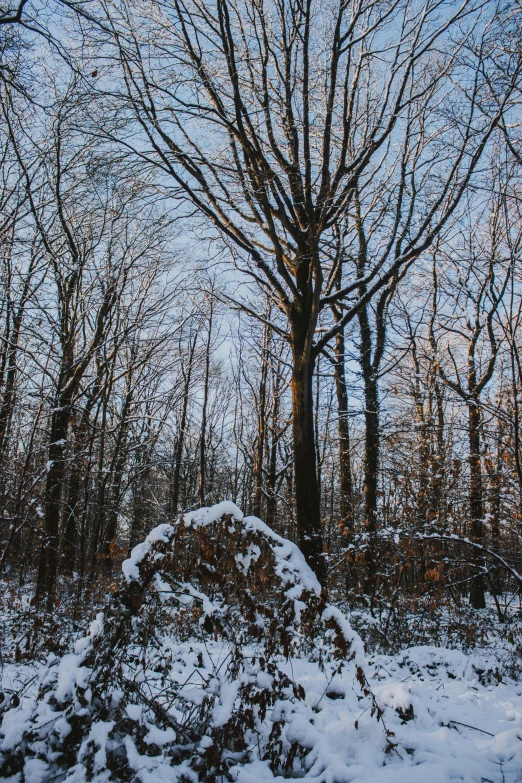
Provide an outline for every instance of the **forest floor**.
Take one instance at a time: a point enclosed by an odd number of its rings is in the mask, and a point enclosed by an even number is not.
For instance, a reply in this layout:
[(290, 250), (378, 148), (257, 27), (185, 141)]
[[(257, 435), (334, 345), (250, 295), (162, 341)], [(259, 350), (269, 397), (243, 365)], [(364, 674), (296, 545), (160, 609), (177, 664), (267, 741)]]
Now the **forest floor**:
[[(375, 783), (443, 783), (448, 780), (469, 783), (514, 783), (522, 780), (522, 684), (500, 674), (502, 664), (493, 651), (468, 654), (455, 650), (426, 646), (411, 648), (393, 656), (381, 655), (369, 656), (366, 667), (368, 680), (384, 714), (380, 723), (372, 716), (351, 668), (333, 676), (320, 670), (316, 663), (301, 659), (290, 659), (286, 664), (289, 674), (305, 688), (306, 697), (289, 721), (285, 736), (290, 741), (297, 740), (310, 751), (305, 760), (304, 779), (332, 783), (371, 781)], [(24, 701), (32, 702), (40, 675), (59, 661), (52, 653), (45, 663), (4, 663), (2, 670), (2, 692), (19, 692), (22, 710), (7, 715), (2, 731), (3, 750), (16, 743), (24, 727)], [(136, 780), (142, 783), (168, 783), (178, 781), (183, 770), (156, 764), (136, 753), (135, 766)], [(186, 642), (179, 646), (179, 681), (183, 682), (187, 701), (198, 701), (198, 683), (191, 678), (194, 656), (199, 653), (198, 642)], [(252, 783), (283, 779), (274, 776), (265, 762), (259, 760), (253, 747), (252, 762), (229, 771), (239, 783)], [(53, 778), (52, 767), (32, 759), (22, 774), (4, 778), (12, 783), (43, 783)], [(215, 643), (200, 648), (209, 664), (218, 669), (227, 649)], [(224, 721), (230, 706), (222, 703)], [(108, 780), (104, 771), (93, 780)]]
[[(242, 554), (238, 543), (253, 531), (274, 556), (274, 574), (281, 581), (285, 603), (278, 605), (272, 596), (271, 612), (255, 616), (261, 633), (241, 643), (242, 612), (216, 604), (192, 585), (172, 581), (173, 588), (157, 574), (140, 612), (123, 613), (123, 591), (106, 596), (104, 611), (90, 625), (87, 616), (103, 606), (101, 599), (72, 612), (73, 594), (58, 605), (45, 626), (32, 603), (30, 582), (23, 589), (8, 580), (0, 581), (0, 718), (0, 779), (15, 783), (111, 783), (115, 781), (146, 783), (259, 783), (294, 778), (320, 783), (522, 783), (522, 688), (519, 607), (498, 620), (492, 607), (475, 614), (484, 631), (462, 644), (420, 644), (390, 653), (365, 650), (362, 639), (337, 606), (326, 604), (314, 622), (322, 631), (308, 644), (301, 644), (312, 626), (299, 625), (307, 610), (305, 584), (312, 590), (316, 581), (298, 548), (229, 504), (196, 511), (175, 526), (158, 526), (122, 565), (129, 596), (150, 567), (158, 569), (176, 534), (194, 530), (199, 543), (203, 530), (210, 531), (207, 542), (217, 540), (217, 533), (235, 535), (235, 579), (255, 568), (262, 549), (251, 545)], [(303, 652), (289, 657), (269, 642), (293, 627), (295, 645), (284, 649)], [(203, 614), (194, 614), (195, 598), (203, 599)], [(210, 617), (220, 617), (223, 625), (206, 627)], [(231, 633), (219, 632), (229, 615)], [(267, 626), (262, 618), (271, 614), (276, 623)], [(116, 639), (120, 657), (111, 657)], [(287, 607), (295, 606), (295, 623)], [(250, 577), (244, 581), (250, 596)]]

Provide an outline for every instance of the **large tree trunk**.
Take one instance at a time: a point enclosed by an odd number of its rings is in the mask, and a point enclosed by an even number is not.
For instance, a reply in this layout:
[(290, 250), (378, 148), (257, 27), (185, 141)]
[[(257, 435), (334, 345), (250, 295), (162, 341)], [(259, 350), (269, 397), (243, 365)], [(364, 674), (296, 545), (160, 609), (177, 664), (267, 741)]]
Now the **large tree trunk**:
[(40, 555), (36, 594), (38, 601), (45, 593), (48, 597), (48, 609), (52, 607), (54, 600), (56, 585), (59, 543), (59, 530), (62, 495), (66, 469), (65, 454), (67, 436), (71, 412), (70, 399), (59, 396), (51, 417), (50, 442), (48, 452), (47, 475), (45, 494), (44, 521), (44, 538)]
[(82, 425), (74, 427), (74, 451), (71, 463), (67, 501), (67, 511), (61, 545), (61, 561), (64, 572), (70, 576), (75, 570), (78, 540), (78, 520), (81, 502), (81, 453), (85, 445), (83, 438), (83, 429)]
[[(469, 439), (470, 489), (471, 540), (479, 544), (483, 544), (483, 494), (480, 446), (480, 408), (476, 400), (468, 404)], [(476, 609), (485, 608), (484, 583), (483, 576), (479, 574), (472, 579), (470, 587), (470, 603)], [(484, 564), (483, 557), (473, 557), (473, 567), (478, 570), (482, 569)]]
[(314, 365), (312, 357), (305, 347), (305, 340), (294, 334), (293, 346), (293, 362), (291, 388), (292, 392), (292, 414), (294, 461), (294, 472), (296, 507), (296, 519), (301, 549), (309, 565), (314, 571), (323, 587), (326, 587), (326, 565), (324, 556), (323, 541), (321, 525), (319, 491), (317, 472), (314, 430), (313, 399), (313, 373)]

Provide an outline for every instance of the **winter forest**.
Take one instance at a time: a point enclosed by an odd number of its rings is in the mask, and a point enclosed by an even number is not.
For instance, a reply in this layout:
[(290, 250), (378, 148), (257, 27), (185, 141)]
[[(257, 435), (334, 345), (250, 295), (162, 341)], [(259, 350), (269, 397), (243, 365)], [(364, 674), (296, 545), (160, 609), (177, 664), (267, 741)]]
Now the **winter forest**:
[(513, 783), (522, 781), (522, 7), (516, 0), (1, 0), (0, 5), (0, 779), (16, 783), (266, 783), (298, 778), (319, 783)]

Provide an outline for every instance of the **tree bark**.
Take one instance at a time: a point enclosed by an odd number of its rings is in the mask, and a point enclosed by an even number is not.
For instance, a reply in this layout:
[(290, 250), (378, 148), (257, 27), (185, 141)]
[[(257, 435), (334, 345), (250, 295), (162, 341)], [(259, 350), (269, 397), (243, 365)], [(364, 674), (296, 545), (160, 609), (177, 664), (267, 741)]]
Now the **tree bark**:
[(6, 315), (5, 340), (6, 347), (2, 354), (2, 370), (0, 374), (2, 393), (2, 401), (0, 407), (0, 466), (5, 458), (8, 439), (9, 427), (15, 403), (15, 390), (18, 371), (18, 357), (20, 337), (22, 324), (25, 313), (25, 309), (30, 292), (36, 263), (36, 257), (33, 253), (24, 282), (22, 291), (16, 311), (12, 317), (12, 333), (10, 329), (11, 306), (8, 302)]
[(273, 375), (272, 396), (273, 401), (269, 455), (269, 463), (267, 481), (267, 492), (266, 521), (269, 526), (274, 527), (277, 506), (276, 493), (277, 469), (277, 452), (280, 435), (280, 386), (281, 382), (280, 371), (280, 364), (272, 370)]
[(50, 442), (48, 452), (47, 475), (45, 493), (44, 522), (44, 531), (45, 537), (42, 544), (37, 581), (36, 595), (38, 601), (45, 593), (48, 598), (48, 609), (52, 609), (56, 587), (59, 541), (59, 534), (61, 503), (66, 467), (65, 449), (71, 412), (71, 402), (68, 396), (59, 395), (51, 417)]
[(263, 337), (263, 343), (261, 353), (261, 361), (258, 405), (257, 426), (257, 431), (254, 450), (253, 471), (254, 486), (253, 509), (253, 514), (258, 517), (262, 517), (263, 481), (263, 468), (265, 453), (266, 427), (266, 392), (268, 369), (268, 343), (270, 335), (269, 327), (265, 326)]
[(334, 372), (336, 388), (338, 415), (339, 465), (340, 501), (339, 507), (341, 519), (345, 532), (349, 535), (353, 535), (353, 483), (351, 465), (351, 456), (348, 411), (348, 395), (345, 370), (345, 338), (343, 329), (336, 335)]
[(201, 508), (205, 506), (206, 494), (206, 446), (207, 424), (207, 413), (209, 386), (210, 366), (210, 358), (213, 322), (213, 297), (211, 297), (208, 327), (208, 332), (205, 359), (205, 371), (202, 410), (202, 416), (200, 438), (200, 454), (199, 477), (199, 500)]
[(76, 562), (78, 531), (78, 513), (80, 505), (81, 473), (80, 458), (81, 452), (85, 445), (83, 441), (83, 429), (80, 425), (75, 428), (74, 451), (71, 464), (67, 497), (67, 511), (61, 545), (61, 559), (64, 572), (70, 576), (74, 571)]
[(150, 456), (146, 447), (142, 445), (137, 452), (136, 458), (135, 473), (133, 484), (132, 511), (131, 524), (129, 535), (129, 552), (144, 536), (151, 529), (150, 510), (150, 492), (149, 492), (151, 473), (150, 462)]
[(296, 519), (301, 549), (308, 563), (314, 571), (322, 586), (326, 588), (326, 567), (323, 548), (320, 511), (320, 499), (317, 473), (313, 407), (313, 375), (314, 363), (309, 351), (306, 350), (305, 340), (294, 334), (292, 378), (291, 384), (292, 396), (292, 413), (294, 460), (294, 474), (296, 505)]
[(363, 484), (364, 522), (368, 537), (366, 561), (366, 586), (373, 588), (375, 582), (376, 568), (376, 547), (375, 536), (377, 529), (377, 502), (380, 436), (378, 381), (372, 362), (372, 348), (371, 333), (367, 307), (363, 307), (358, 314), (360, 333), (360, 361), (363, 379), (365, 408), (364, 474)]
[(129, 416), (133, 398), (132, 375), (129, 379), (129, 384), (120, 416), (120, 425), (109, 472), (111, 478), (109, 498), (107, 503), (108, 507), (107, 522), (106, 526), (102, 533), (99, 557), (104, 571), (108, 575), (112, 572), (113, 564), (113, 559), (111, 548), (115, 541), (122, 494), (122, 483), (124, 470), (128, 455), (127, 447), (127, 437), (130, 424)]
[(182, 370), (184, 377), (184, 388), (181, 417), (178, 434), (176, 440), (174, 460), (174, 469), (171, 499), (171, 512), (175, 517), (178, 513), (179, 503), (181, 470), (186, 433), (189, 395), (196, 342), (196, 337), (194, 337), (190, 345), (188, 367), (186, 373), (184, 367)]
[[(478, 403), (475, 399), (468, 406), (469, 439), (470, 489), (471, 540), (479, 544), (483, 545), (483, 519), (484, 515), (483, 502), (483, 486), (480, 447), (480, 433), (481, 417)], [(472, 579), (470, 587), (470, 604), (477, 609), (485, 608), (484, 581), (482, 574), (478, 574)], [(484, 559), (479, 555), (474, 558), (473, 567), (480, 571), (484, 566)]]
[(126, 450), (120, 445), (118, 454), (111, 472), (113, 477), (111, 491), (110, 508), (106, 528), (103, 532), (102, 543), (100, 549), (100, 558), (103, 569), (107, 575), (111, 574), (114, 564), (111, 547), (115, 542), (118, 523), (118, 513), (120, 509), (123, 472), (127, 456)]
[(2, 402), (0, 408), (0, 465), (5, 456), (6, 446), (8, 435), (9, 426), (15, 402), (15, 383), (18, 371), (18, 367), (17, 363), (20, 331), (22, 319), (22, 306), (21, 304), (19, 310), (14, 319), (13, 334), (9, 338), (10, 342), (7, 360), (7, 367), (5, 373), (5, 380), (2, 397)]

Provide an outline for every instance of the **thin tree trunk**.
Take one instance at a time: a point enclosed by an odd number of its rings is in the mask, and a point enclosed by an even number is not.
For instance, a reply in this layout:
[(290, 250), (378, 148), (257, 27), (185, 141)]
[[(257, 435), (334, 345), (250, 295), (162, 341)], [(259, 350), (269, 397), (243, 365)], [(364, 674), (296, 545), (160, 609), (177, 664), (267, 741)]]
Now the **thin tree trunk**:
[[(483, 544), (483, 519), (484, 515), (483, 504), (483, 487), (480, 448), (480, 431), (481, 419), (478, 401), (474, 400), (468, 406), (469, 439), (470, 489), (471, 540), (479, 544)], [(484, 581), (482, 574), (478, 574), (472, 579), (470, 587), (470, 603), (475, 609), (485, 608)], [(474, 558), (473, 565), (477, 570), (482, 570), (485, 561), (479, 556)]]
[(99, 553), (99, 545), (103, 535), (107, 511), (106, 504), (106, 486), (109, 475), (104, 472), (107, 429), (107, 417), (110, 394), (112, 387), (112, 383), (110, 380), (105, 391), (102, 406), (102, 414), (98, 450), (97, 483), (96, 504), (91, 551), (90, 576), (91, 580), (94, 581), (97, 567), (97, 560)]
[[(313, 411), (314, 409), (314, 437), (316, 456), (316, 464), (319, 499), (319, 507), (321, 510), (322, 504), (322, 464), (321, 445), (319, 429), (320, 397), (320, 358), (319, 356), (316, 363), (315, 382), (315, 389)], [(323, 532), (323, 544), (325, 543), (324, 534), (324, 529)]]
[(510, 333), (510, 358), (512, 381), (513, 418), (513, 447), (518, 486), (519, 486), (519, 512), (522, 519), (522, 469), (520, 427), (521, 421), (519, 399), (519, 384), (522, 378), (518, 348), (514, 336)]
[(10, 311), (9, 305), (6, 316), (6, 349), (3, 356), (2, 369), (3, 388), (2, 401), (0, 408), (0, 466), (5, 456), (8, 437), (8, 432), (15, 401), (15, 384), (18, 372), (18, 354), (21, 328), (26, 305), (30, 291), (36, 261), (36, 257), (33, 253), (23, 287), (19, 303), (13, 318), (13, 325), (12, 334), (9, 334), (9, 326), (8, 322)]
[(102, 566), (107, 576), (111, 573), (114, 565), (111, 547), (115, 543), (120, 505), (121, 501), (121, 492), (123, 473), (127, 454), (121, 443), (118, 454), (114, 465), (110, 507), (106, 529), (103, 535), (102, 544), (100, 548), (100, 558), (102, 562)]
[[(489, 476), (491, 492), (490, 498), (491, 518), (491, 542), (494, 544), (500, 540), (501, 532), (501, 506), (502, 468), (504, 460), (504, 422), (501, 416), (497, 416), (497, 447), (495, 456), (492, 455), (489, 461)], [(500, 576), (497, 572), (489, 580), (491, 585), (493, 594), (496, 596), (502, 594), (502, 584)], [(499, 391), (498, 400), (499, 410), (504, 396), (502, 388)]]
[(102, 533), (99, 557), (102, 563), (102, 567), (106, 574), (110, 574), (113, 567), (113, 558), (111, 552), (111, 547), (115, 542), (121, 498), (121, 492), (123, 473), (128, 454), (126, 447), (128, 430), (130, 422), (129, 417), (130, 408), (133, 400), (132, 375), (131, 375), (120, 417), (120, 425), (108, 476), (112, 477), (110, 489), (110, 500), (106, 503), (109, 509), (106, 526)]
[(178, 512), (179, 502), (180, 486), (181, 468), (183, 456), (186, 433), (189, 396), (196, 342), (196, 337), (195, 335), (190, 346), (188, 367), (186, 373), (183, 367), (184, 380), (185, 380), (180, 424), (176, 442), (174, 462), (174, 470), (171, 499), (171, 512), (175, 517)]
[(268, 346), (270, 334), (269, 327), (265, 326), (261, 354), (261, 361), (259, 391), (257, 426), (257, 434), (255, 444), (253, 466), (254, 495), (253, 502), (253, 514), (258, 517), (262, 517), (263, 479), (263, 468), (265, 451), (266, 429), (266, 392), (268, 369)]
[(67, 504), (67, 512), (61, 544), (61, 562), (65, 573), (71, 575), (77, 563), (78, 545), (78, 522), (81, 515), (81, 499), (82, 475), (81, 455), (87, 444), (87, 436), (91, 415), (100, 391), (103, 368), (99, 363), (97, 371), (97, 377), (81, 414), (81, 419), (77, 425), (72, 421), (74, 436), (74, 444), (70, 470)]
[(269, 460), (269, 464), (267, 482), (267, 494), (266, 521), (269, 526), (274, 526), (277, 506), (276, 495), (277, 467), (277, 450), (279, 439), (280, 384), (280, 381), (279, 366), (273, 370), (273, 385), (272, 390), (273, 400)]
[(366, 562), (366, 586), (373, 588), (375, 584), (376, 568), (376, 545), (375, 536), (377, 529), (377, 502), (380, 436), (378, 381), (371, 361), (372, 353), (371, 333), (367, 308), (363, 307), (358, 314), (360, 330), (360, 359), (364, 388), (365, 414), (364, 467), (363, 491), (364, 511), (364, 523), (368, 536)]
[(211, 296), (205, 362), (205, 370), (204, 385), (200, 439), (200, 454), (199, 477), (199, 500), (201, 508), (205, 506), (206, 494), (206, 457), (207, 413), (209, 386), (210, 364), (210, 355), (212, 335), (213, 317), (213, 299)]
[(434, 475), (433, 486), (433, 490), (437, 511), (437, 520), (438, 530), (447, 531), (447, 506), (446, 497), (444, 491), (446, 480), (445, 435), (444, 400), (444, 394), (441, 385), (437, 376), (434, 378), (434, 390), (436, 406), (436, 452), (433, 456), (433, 471)]
[(132, 513), (131, 526), (129, 537), (129, 551), (140, 541), (146, 531), (150, 530), (150, 506), (149, 502), (150, 470), (150, 463), (148, 450), (143, 446), (137, 454), (135, 473), (133, 484)]
[(351, 456), (348, 411), (348, 395), (345, 370), (345, 342), (344, 329), (336, 335), (334, 374), (335, 378), (338, 414), (339, 467), (340, 493), (340, 503), (339, 507), (341, 519), (345, 532), (353, 536), (353, 483), (351, 465)]

